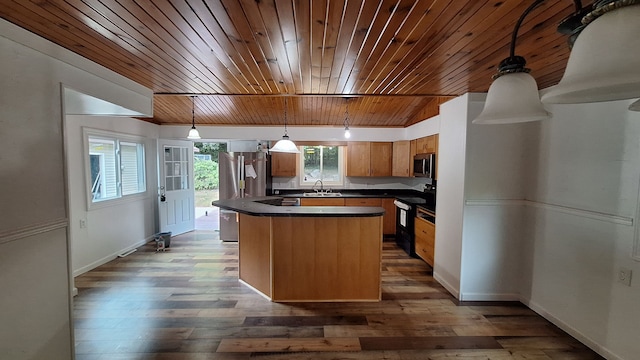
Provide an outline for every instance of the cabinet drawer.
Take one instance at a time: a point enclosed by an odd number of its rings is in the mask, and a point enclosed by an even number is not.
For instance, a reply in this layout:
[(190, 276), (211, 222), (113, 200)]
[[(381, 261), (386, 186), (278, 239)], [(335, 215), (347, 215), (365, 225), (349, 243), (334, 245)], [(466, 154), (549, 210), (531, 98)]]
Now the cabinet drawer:
[(419, 244), (418, 239), (417, 237), (416, 239), (415, 250), (416, 254), (431, 266), (433, 267), (434, 265), (434, 251), (433, 246), (430, 247), (423, 244)]
[(348, 206), (370, 206), (381, 207), (382, 202), (380, 201), (383, 199), (377, 198), (346, 198), (345, 201), (345, 205)]
[(435, 232), (435, 225), (423, 219), (416, 217), (414, 225), (415, 235), (415, 253), (429, 264), (434, 267)]
[(415, 219), (414, 225), (415, 235), (417, 236), (421, 236), (429, 238), (435, 238), (435, 225), (421, 218), (417, 217)]

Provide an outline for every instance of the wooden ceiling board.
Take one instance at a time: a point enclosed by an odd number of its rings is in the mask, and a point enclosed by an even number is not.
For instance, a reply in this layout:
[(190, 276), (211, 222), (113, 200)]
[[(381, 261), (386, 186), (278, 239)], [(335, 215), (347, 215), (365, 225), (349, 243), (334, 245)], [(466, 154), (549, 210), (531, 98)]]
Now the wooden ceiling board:
[[(191, 95), (196, 95), (196, 123), (204, 125), (282, 125), (286, 98), (290, 124), (304, 126), (343, 126), (348, 103), (350, 126), (370, 126), (389, 127), (407, 126), (437, 114), (439, 103), (468, 92), (487, 92), (499, 62), (507, 56), (514, 24), (531, 2), (490, 0), (259, 0), (57, 0), (39, 1), (1, 0), (0, 17), (37, 34), (151, 89), (155, 92), (154, 118), (144, 120), (160, 124), (189, 124), (191, 120)], [(556, 32), (556, 25), (573, 11), (573, 2), (545, 2), (527, 17), (520, 28), (516, 52), (527, 59), (528, 65), (541, 88), (556, 85), (562, 76), (569, 53), (566, 37)]]

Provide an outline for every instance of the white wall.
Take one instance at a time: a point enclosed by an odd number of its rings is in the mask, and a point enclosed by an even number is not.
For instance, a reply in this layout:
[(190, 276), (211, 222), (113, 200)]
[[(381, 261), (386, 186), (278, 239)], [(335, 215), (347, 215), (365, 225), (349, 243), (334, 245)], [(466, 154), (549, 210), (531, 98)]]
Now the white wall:
[[(74, 348), (71, 315), (71, 277), (68, 241), (67, 194), (65, 178), (61, 84), (110, 100), (122, 97), (123, 85), (143, 99), (150, 92), (138, 91), (141, 87), (42, 39), (5, 21), (0, 19), (0, 142), (2, 215), (0, 221), (0, 305), (2, 316), (0, 323), (0, 357), (15, 360), (27, 359), (66, 360), (74, 358)], [(54, 53), (65, 61), (56, 60), (47, 53)], [(148, 111), (152, 102), (148, 96), (145, 107)], [(129, 93), (128, 99), (137, 97)]]
[[(637, 228), (640, 169), (640, 113), (627, 111), (628, 101), (593, 104), (549, 106), (554, 118), (536, 123), (482, 126), (470, 124), (482, 107), (482, 99), (475, 94), (468, 94), (441, 105), (439, 190), (437, 208), (435, 278), (462, 300), (509, 300), (518, 299), (609, 359), (636, 359), (640, 349), (640, 334), (637, 330), (640, 323), (640, 287), (637, 279), (640, 263), (631, 258)], [(621, 268), (631, 269), (636, 276), (630, 287), (616, 282), (616, 275)]]
[(438, 181), (436, 211), (436, 235), (434, 269), (433, 273), (435, 278), (455, 296), (459, 298), (461, 277), (462, 227), (464, 203), (465, 169), (468, 95), (464, 95), (440, 105), (440, 124), (438, 158)]
[(484, 94), (469, 94), (467, 113), (467, 136), (465, 169), (464, 210), (462, 251), (461, 300), (519, 300), (519, 289), (521, 253), (520, 249), (523, 221), (523, 211), (522, 202), (525, 193), (527, 178), (525, 170), (530, 167), (526, 159), (527, 146), (531, 141), (531, 134), (537, 131), (538, 123), (533, 123), (502, 125), (476, 125), (471, 123), (482, 111), (484, 104)]
[[(119, 254), (144, 244), (158, 231), (155, 211), (157, 196), (157, 140), (159, 125), (129, 118), (79, 115), (67, 115), (65, 121), (69, 191), (70, 238), (71, 242), (73, 275), (76, 276), (114, 259)], [(85, 181), (85, 155), (83, 132), (83, 127), (88, 129), (108, 131), (113, 133), (138, 136), (145, 138), (145, 156), (147, 191), (143, 196), (135, 196), (131, 199), (117, 200), (88, 209), (87, 204), (87, 185)], [(86, 227), (80, 228), (80, 221), (85, 221)]]
[[(593, 104), (549, 106), (554, 115), (551, 120), (542, 122), (535, 135), (537, 142), (536, 146), (529, 147), (531, 168), (528, 174), (527, 198), (531, 204), (526, 209), (527, 227), (523, 239), (524, 262), (521, 289), (523, 301), (610, 359), (636, 359), (640, 351), (640, 281), (640, 263), (631, 259), (635, 231), (637, 226), (638, 188), (640, 177), (640, 113), (626, 111), (629, 101)], [(616, 282), (617, 272), (622, 266), (634, 271), (631, 288)]]

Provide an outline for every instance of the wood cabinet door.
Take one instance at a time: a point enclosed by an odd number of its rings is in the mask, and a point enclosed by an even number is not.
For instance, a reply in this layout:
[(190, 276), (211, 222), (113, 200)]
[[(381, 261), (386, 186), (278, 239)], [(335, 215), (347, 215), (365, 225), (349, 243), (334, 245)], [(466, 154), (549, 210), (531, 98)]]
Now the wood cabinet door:
[(427, 137), (426, 136), (425, 149), (425, 153), (436, 153), (437, 151), (437, 135), (432, 135)]
[(421, 218), (417, 217), (416, 216), (414, 225), (415, 235), (415, 251), (417, 255), (427, 262), (430, 266), (434, 266), (435, 235), (435, 225)]
[(393, 143), (392, 158), (392, 176), (405, 177), (410, 177), (411, 154), (411, 146), (410, 141), (397, 141)]
[(382, 198), (382, 206), (385, 210), (385, 213), (383, 217), (383, 234), (388, 235), (395, 235), (396, 231), (396, 208), (394, 202), (394, 198)]
[(370, 176), (370, 142), (349, 142), (347, 148), (347, 165), (346, 176)]
[(345, 206), (345, 198), (316, 198), (310, 197), (308, 198), (300, 198), (300, 205), (303, 206)]
[(297, 161), (297, 154), (293, 153), (281, 153), (275, 152), (271, 154), (271, 175), (275, 177), (295, 177), (297, 174), (297, 169), (296, 165)]
[(370, 153), (370, 176), (392, 176), (392, 158), (393, 144), (390, 142), (371, 142), (370, 145), (371, 152)]
[(416, 139), (416, 153), (419, 154), (426, 153), (427, 144), (426, 146), (427, 141), (427, 137), (423, 137)]
[(345, 198), (345, 205), (348, 206), (364, 206), (381, 207), (381, 199), (379, 198)]

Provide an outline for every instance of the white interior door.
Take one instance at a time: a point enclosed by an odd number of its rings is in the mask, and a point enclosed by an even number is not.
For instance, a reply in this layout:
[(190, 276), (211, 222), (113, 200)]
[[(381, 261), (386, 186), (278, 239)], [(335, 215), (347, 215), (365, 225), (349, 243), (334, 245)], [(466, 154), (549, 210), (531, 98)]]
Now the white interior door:
[(175, 235), (194, 230), (195, 226), (195, 208), (194, 201), (195, 195), (193, 187), (194, 182), (193, 175), (193, 144), (189, 141), (170, 140), (158, 139), (159, 169), (159, 223), (161, 232), (170, 232)]

